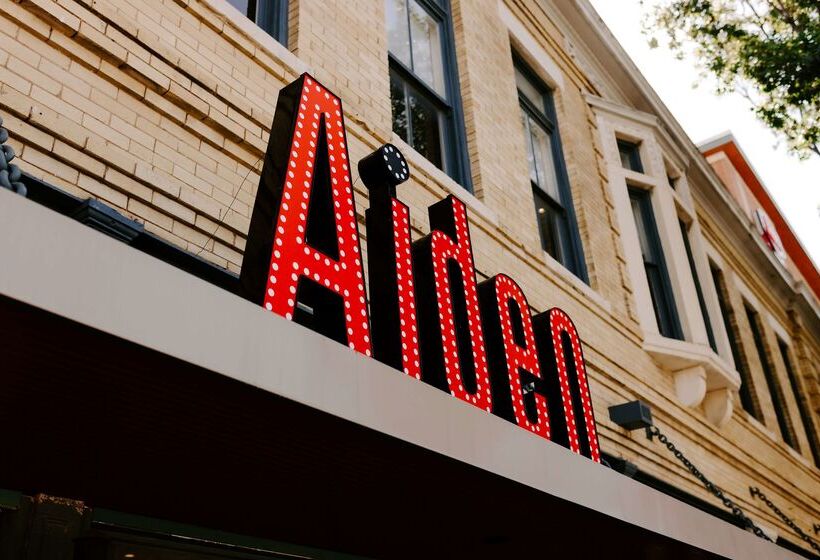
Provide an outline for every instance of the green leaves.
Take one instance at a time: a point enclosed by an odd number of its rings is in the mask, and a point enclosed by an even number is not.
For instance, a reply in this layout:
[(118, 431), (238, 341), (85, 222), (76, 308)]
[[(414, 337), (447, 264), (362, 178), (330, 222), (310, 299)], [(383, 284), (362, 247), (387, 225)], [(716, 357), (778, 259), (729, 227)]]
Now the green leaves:
[(785, 138), (791, 151), (803, 159), (813, 153), (820, 156), (820, 4), (815, 0), (654, 0), (645, 17), (642, 27), (649, 40), (650, 47), (655, 48), (660, 44), (658, 37), (663, 36), (668, 47), (679, 57), (689, 55), (694, 57), (698, 66), (717, 78), (717, 93), (738, 92), (748, 98), (757, 117)]

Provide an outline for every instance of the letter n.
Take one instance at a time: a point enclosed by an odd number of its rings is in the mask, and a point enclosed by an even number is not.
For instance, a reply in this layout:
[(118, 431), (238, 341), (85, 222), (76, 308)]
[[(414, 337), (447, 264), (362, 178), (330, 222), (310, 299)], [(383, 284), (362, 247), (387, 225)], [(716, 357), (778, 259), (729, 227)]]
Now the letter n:
[(585, 456), (596, 462), (600, 462), (600, 452), (581, 341), (574, 324), (568, 315), (560, 308), (553, 308), (538, 315), (533, 318), (542, 370), (545, 374), (547, 400), (551, 421), (551, 439), (575, 452)]
[(550, 439), (550, 429), (547, 402), (543, 392), (543, 383), (532, 320), (526, 297), (515, 281), (502, 273), (479, 284), (478, 288), (493, 390), (493, 412), (546, 439)]

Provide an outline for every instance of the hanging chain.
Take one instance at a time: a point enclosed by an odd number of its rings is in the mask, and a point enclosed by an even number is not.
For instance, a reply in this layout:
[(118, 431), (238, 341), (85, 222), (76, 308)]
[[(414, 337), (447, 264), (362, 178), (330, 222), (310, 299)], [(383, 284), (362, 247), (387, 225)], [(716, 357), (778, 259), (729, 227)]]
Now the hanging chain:
[(820, 552), (820, 546), (797, 526), (792, 519), (787, 516), (761, 491), (755, 487), (750, 487), (750, 494), (754, 497), (759, 497), (774, 513), (780, 517), (787, 526), (800, 536), (800, 538), (811, 546), (816, 551)]
[(733, 501), (729, 498), (694, 465), (690, 462), (674, 444), (655, 426), (647, 427), (647, 434), (649, 438), (656, 437), (691, 473), (696, 478), (715, 496), (722, 502), (725, 507), (731, 511), (733, 515), (739, 519), (745, 528), (749, 530), (755, 535), (768, 541), (773, 542), (749, 517), (745, 515), (741, 508)]

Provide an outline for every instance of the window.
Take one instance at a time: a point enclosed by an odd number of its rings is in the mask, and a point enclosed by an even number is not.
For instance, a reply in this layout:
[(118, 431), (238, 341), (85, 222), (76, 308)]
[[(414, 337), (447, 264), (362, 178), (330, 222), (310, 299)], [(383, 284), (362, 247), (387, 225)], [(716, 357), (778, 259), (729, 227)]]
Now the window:
[(759, 314), (748, 303), (744, 302), (744, 307), (751, 329), (757, 351), (771, 397), (781, 435), (785, 443), (794, 449), (798, 448), (786, 407), (781, 387), (776, 377), (774, 369), (766, 349)]
[(762, 422), (762, 414), (753, 396), (754, 391), (750, 373), (744, 357), (741, 353), (740, 336), (735, 324), (733, 312), (728, 301), (728, 294), (723, 274), (717, 266), (710, 262), (710, 268), (717, 295), (723, 321), (736, 369), (740, 375), (741, 383), (739, 390), (739, 395), (743, 409), (758, 420)]
[(464, 133), (460, 109), (455, 58), (449, 14), (445, 8), (447, 0), (385, 0), (388, 41), (393, 131), (427, 159), (463, 185), (470, 188)]
[(287, 45), (288, 32), (287, 25), (287, 0), (229, 0), (227, 1), (281, 43)]
[(705, 327), (709, 344), (713, 351), (717, 353), (717, 346), (705, 301), (702, 288), (697, 271), (690, 243), (688, 227), (681, 219), (679, 223), (690, 270), (698, 299), (699, 306)]
[(809, 443), (815, 465), (820, 469), (820, 443), (816, 432), (812, 423), (810, 410), (807, 405), (806, 399), (802, 395), (798, 384), (796, 372), (792, 365), (788, 345), (778, 337), (778, 346), (789, 380), (791, 388), (796, 400), (801, 418)]
[(629, 188), (629, 196), (637, 230), (649, 289), (660, 334), (666, 337), (682, 340), (683, 337), (672, 290), (655, 221), (651, 203), (650, 192), (635, 188)]
[(522, 123), (529, 165), (530, 179), (534, 197), (536, 216), (542, 248), (556, 260), (586, 282), (586, 274), (581, 246), (559, 138), (555, 123), (555, 116), (550, 90), (539, 81), (520, 61), (515, 60), (515, 75), (521, 110)]
[(642, 173), (644, 172), (640, 156), (640, 152), (638, 144), (622, 140), (618, 140), (617, 143), (622, 167), (637, 172)]

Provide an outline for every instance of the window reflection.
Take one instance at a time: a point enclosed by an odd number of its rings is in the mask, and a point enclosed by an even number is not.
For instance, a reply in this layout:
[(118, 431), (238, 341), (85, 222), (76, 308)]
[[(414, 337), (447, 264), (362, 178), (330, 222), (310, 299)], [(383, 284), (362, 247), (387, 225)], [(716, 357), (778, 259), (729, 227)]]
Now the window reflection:
[(434, 105), (411, 90), (408, 95), (408, 101), (412, 118), (412, 145), (430, 161), (438, 167), (442, 167), (442, 144), (439, 130), (439, 116)]
[(428, 0), (384, 0), (385, 4), (390, 66), (390, 85), (393, 131), (434, 164), (458, 180), (465, 181), (463, 162), (458, 158), (459, 152), (452, 144), (462, 139), (460, 131), (456, 129), (456, 117), (453, 106), (450, 102), (452, 95), (448, 88), (452, 86), (452, 80), (448, 80), (446, 72), (453, 70), (446, 67), (445, 48), (453, 49), (446, 32), (446, 5)]
[(446, 97), (442, 60), (441, 43), (441, 33), (439, 24), (414, 0), (410, 0), (409, 4), (410, 10), (410, 36), (412, 44), (412, 68), (415, 74), (427, 83), (442, 97)]
[(386, 0), (386, 21), (388, 42), (388, 46), (390, 53), (407, 66), (412, 68), (412, 64), (410, 52), (410, 39), (408, 23), (407, 5), (405, 0)]

